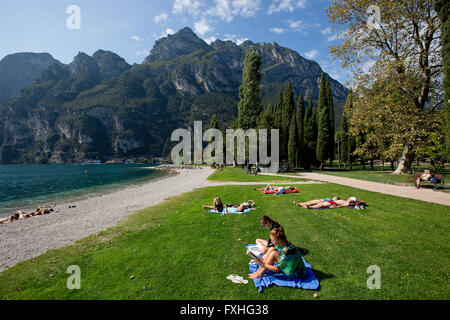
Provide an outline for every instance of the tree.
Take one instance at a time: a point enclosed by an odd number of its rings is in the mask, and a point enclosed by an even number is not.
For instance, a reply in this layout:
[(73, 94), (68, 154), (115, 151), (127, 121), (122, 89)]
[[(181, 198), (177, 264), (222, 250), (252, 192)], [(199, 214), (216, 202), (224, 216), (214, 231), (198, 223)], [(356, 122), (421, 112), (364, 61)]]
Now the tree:
[(297, 118), (298, 140), (298, 144), (297, 165), (299, 167), (303, 167), (304, 157), (304, 128), (305, 108), (302, 94), (300, 94), (297, 104)]
[(352, 91), (350, 88), (347, 98), (342, 114), (341, 127), (340, 133), (341, 149), (341, 160), (342, 158), (344, 164), (344, 168), (346, 168), (346, 164), (348, 163), (349, 157), (349, 148), (348, 133), (349, 129), (348, 118), (346, 110), (347, 109), (352, 108), (348, 105), (351, 105), (352, 101)]
[(445, 0), (435, 0), (435, 9), (436, 9), (441, 22), (441, 35), (442, 49), (441, 54), (443, 62), (444, 76), (443, 84), (444, 94), (445, 111), (446, 121), (446, 134), (447, 156), (450, 156), (450, 20), (447, 19), (450, 13), (450, 2)]
[[(440, 79), (442, 72), (442, 64), (440, 54), (440, 22), (430, 0), (406, 0), (402, 1), (380, 0), (376, 2), (381, 14), (381, 20), (371, 24), (367, 12), (373, 1), (369, 0), (335, 0), (327, 10), (329, 22), (344, 26), (338, 36), (342, 41), (329, 49), (331, 54), (341, 59), (343, 67), (353, 68), (354, 87), (360, 86), (369, 89), (376, 83), (380, 87), (389, 89), (372, 95), (377, 100), (384, 98), (387, 108), (378, 108), (379, 112), (384, 111), (391, 112), (389, 102), (395, 110), (399, 100), (408, 111), (395, 113), (401, 122), (410, 124), (409, 130), (404, 131), (404, 125), (391, 135), (393, 140), (390, 145), (394, 148), (401, 148), (399, 163), (395, 174), (410, 172), (416, 146), (423, 141), (423, 136), (430, 136), (432, 125), (426, 121), (422, 121), (423, 118), (435, 118), (430, 112), (435, 112), (441, 103), (440, 98)], [(363, 117), (365, 113), (359, 113), (355, 117)], [(368, 109), (358, 108), (364, 111)]]
[(334, 105), (332, 95), (330, 80), (330, 76), (327, 76), (326, 89), (326, 94), (328, 102), (328, 106), (327, 104), (330, 120), (329, 126), (330, 132), (330, 142), (329, 140), (330, 148), (329, 153), (330, 165), (331, 167), (333, 162), (335, 154), (335, 127), (334, 122), (335, 124), (334, 115)]
[(295, 120), (295, 102), (294, 97), (293, 88), (291, 83), (289, 83), (286, 88), (285, 94), (282, 107), (282, 113), (281, 111), (282, 118), (280, 140), (280, 147), (281, 159), (288, 159), (288, 150), (290, 127), (293, 117)]
[(330, 112), (328, 103), (328, 99), (326, 89), (325, 76), (323, 72), (322, 74), (319, 92), (318, 111), (318, 130), (316, 152), (316, 158), (320, 163), (320, 167), (323, 171), (325, 161), (330, 158), (330, 150), (334, 144), (334, 134), (330, 139), (331, 131), (331, 125)]
[(274, 109), (274, 117), (273, 115), (274, 123), (274, 128), (277, 129), (281, 129), (282, 123), (282, 118), (283, 98), (283, 94), (282, 90), (280, 90), (278, 96), (278, 101), (275, 108)]
[(245, 130), (257, 127), (258, 122), (258, 118), (262, 110), (260, 95), (260, 84), (261, 74), (260, 70), (261, 62), (261, 57), (254, 49), (247, 52), (244, 64), (242, 80), (242, 84), (239, 89), (238, 119), (238, 127)]
[(289, 127), (289, 131), (288, 152), (288, 162), (293, 165), (295, 166), (296, 164), (297, 155), (298, 151), (298, 135), (297, 120), (295, 114), (295, 109), (294, 111), (294, 115), (295, 116), (291, 117), (291, 122)]
[(312, 101), (311, 101), (305, 111), (304, 126), (304, 146), (302, 151), (303, 155), (303, 165), (302, 163), (304, 169), (309, 170), (313, 164), (315, 159), (316, 143), (316, 139), (314, 131), (314, 114), (312, 108)]

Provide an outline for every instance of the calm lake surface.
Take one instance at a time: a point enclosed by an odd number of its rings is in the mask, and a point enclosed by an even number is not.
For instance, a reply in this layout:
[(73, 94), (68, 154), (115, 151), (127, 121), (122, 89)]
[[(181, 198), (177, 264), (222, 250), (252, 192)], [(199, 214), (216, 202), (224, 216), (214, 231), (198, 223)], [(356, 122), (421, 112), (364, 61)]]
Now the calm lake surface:
[(122, 165), (0, 165), (0, 218), (19, 210), (33, 208), (41, 206), (52, 206), (63, 201), (112, 191), (119, 188), (165, 177), (166, 173), (162, 171), (149, 169), (152, 165)]

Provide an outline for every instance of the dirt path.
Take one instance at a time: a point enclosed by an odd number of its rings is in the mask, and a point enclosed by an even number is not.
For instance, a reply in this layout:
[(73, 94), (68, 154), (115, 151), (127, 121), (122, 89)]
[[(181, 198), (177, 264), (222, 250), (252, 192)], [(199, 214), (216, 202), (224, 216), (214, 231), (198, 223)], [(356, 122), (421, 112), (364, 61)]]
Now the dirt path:
[(419, 189), (413, 186), (400, 186), (375, 182), (328, 175), (316, 173), (297, 173), (299, 174), (285, 175), (277, 175), (277, 176), (303, 178), (318, 181), (333, 183), (347, 186), (370, 191), (418, 200), (440, 204), (450, 206), (450, 194), (448, 193), (435, 191), (423, 188)]

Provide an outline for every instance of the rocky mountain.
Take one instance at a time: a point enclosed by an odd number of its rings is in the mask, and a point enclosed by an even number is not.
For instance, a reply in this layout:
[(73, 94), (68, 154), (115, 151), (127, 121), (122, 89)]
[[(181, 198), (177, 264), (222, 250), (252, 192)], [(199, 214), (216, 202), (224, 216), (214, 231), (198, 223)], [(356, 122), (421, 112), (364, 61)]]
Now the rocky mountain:
[(39, 76), (41, 72), (57, 61), (49, 53), (17, 53), (15, 54), (8, 55), (0, 61), (0, 104), (9, 99), (18, 95), (22, 88), (32, 85), (33, 81)]
[[(303, 93), (306, 98), (311, 92), (317, 100), (322, 69), (317, 63), (305, 59), (293, 50), (273, 44), (245, 42), (238, 46), (234, 42), (217, 40), (209, 46), (187, 27), (177, 33), (158, 40), (146, 59), (141, 64), (129, 65), (119, 56), (111, 52), (99, 50), (92, 57), (80, 52), (69, 65), (55, 62), (42, 71), (31, 86), (24, 88), (18, 96), (3, 103), (0, 107), (0, 163), (76, 163), (89, 159), (109, 160), (113, 158), (146, 155), (167, 156), (171, 148), (170, 136), (173, 129), (191, 126), (193, 121), (200, 120), (207, 126), (212, 115), (216, 114), (221, 128), (229, 127), (237, 115), (238, 89), (241, 83), (244, 58), (248, 49), (256, 49), (262, 56), (262, 71), (261, 92), (264, 104), (276, 100), (279, 89), (284, 89), (287, 82), (292, 82), (296, 94)], [(340, 119), (343, 104), (348, 90), (333, 79), (331, 83), (336, 111), (336, 119)]]

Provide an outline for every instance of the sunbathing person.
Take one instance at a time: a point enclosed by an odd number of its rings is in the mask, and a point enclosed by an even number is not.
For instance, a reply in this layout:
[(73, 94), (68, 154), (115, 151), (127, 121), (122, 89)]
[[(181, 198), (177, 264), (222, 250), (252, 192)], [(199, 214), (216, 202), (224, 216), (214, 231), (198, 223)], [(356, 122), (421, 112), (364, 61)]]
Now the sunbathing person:
[(269, 183), (265, 188), (258, 188), (254, 187), (254, 190), (259, 191), (276, 191), (278, 192), (280, 188), (283, 190), (288, 191), (292, 191), (296, 188), (294, 186), (282, 187), (275, 186), (271, 186)]
[[(272, 230), (278, 228), (284, 230), (280, 225), (279, 223), (272, 219), (267, 216), (262, 216), (259, 221), (262, 227)], [(270, 237), (268, 240), (258, 239), (256, 239), (256, 244), (261, 246), (262, 248), (258, 250), (261, 254), (265, 254), (269, 249), (274, 247), (274, 243), (272, 241)]]
[(244, 203), (239, 205), (235, 205), (231, 204), (224, 206), (223, 203), (219, 197), (215, 197), (213, 201), (213, 206), (202, 205), (203, 209), (209, 210), (213, 210), (219, 212), (231, 213), (236, 212), (243, 212), (247, 209), (248, 209), (250, 204), (248, 203)]
[(416, 184), (416, 186), (419, 190), (420, 188), (420, 182), (427, 181), (431, 181), (429, 180), (433, 177), (432, 176), (429, 169), (425, 169), (423, 174), (417, 179)]
[(318, 199), (305, 202), (301, 203), (298, 203), (295, 201), (292, 202), (297, 206), (301, 207), (306, 208), (309, 206), (312, 206), (323, 203), (324, 202), (331, 201), (335, 201), (339, 200), (339, 197), (335, 196), (337, 197), (330, 198)]
[[(256, 272), (247, 275), (249, 279), (261, 278), (267, 270), (277, 273), (282, 272), (289, 277), (302, 278), (306, 277), (306, 268), (299, 249), (294, 245), (288, 241), (284, 232), (281, 228), (273, 229), (270, 233), (270, 237), (275, 246), (269, 249), (262, 259), (263, 263), (259, 263), (261, 267)], [(273, 265), (277, 263), (276, 267)]]
[(222, 212), (224, 208), (226, 209), (223, 204), (220, 198), (219, 197), (215, 197), (213, 201), (213, 206), (202, 205), (203, 209), (210, 210), (219, 211), (217, 212)]
[(332, 198), (334, 199), (322, 199), (314, 200), (302, 203), (297, 203), (296, 201), (292, 202), (297, 206), (309, 209), (334, 208), (339, 208), (346, 207), (350, 206), (351, 203), (356, 201), (356, 199), (354, 198), (349, 198), (346, 200), (341, 200), (337, 197)]

